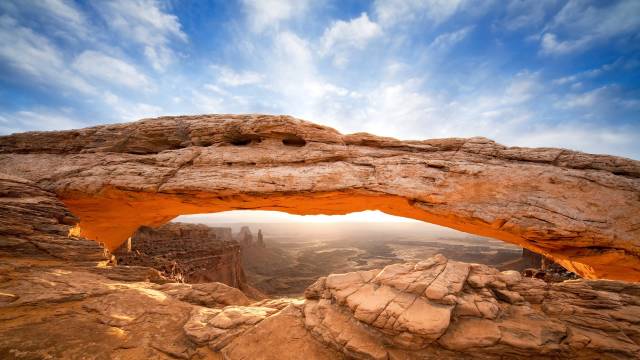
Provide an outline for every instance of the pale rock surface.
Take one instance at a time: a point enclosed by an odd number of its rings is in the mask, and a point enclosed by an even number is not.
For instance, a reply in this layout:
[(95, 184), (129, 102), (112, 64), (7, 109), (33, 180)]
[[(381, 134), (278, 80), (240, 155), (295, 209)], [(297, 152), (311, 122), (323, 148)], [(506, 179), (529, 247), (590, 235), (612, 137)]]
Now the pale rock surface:
[(243, 292), (236, 288), (220, 283), (213, 282), (211, 283), (189, 284), (183, 283), (168, 283), (155, 288), (179, 300), (187, 302), (192, 304), (209, 307), (221, 307), (229, 305), (248, 305), (251, 301)]

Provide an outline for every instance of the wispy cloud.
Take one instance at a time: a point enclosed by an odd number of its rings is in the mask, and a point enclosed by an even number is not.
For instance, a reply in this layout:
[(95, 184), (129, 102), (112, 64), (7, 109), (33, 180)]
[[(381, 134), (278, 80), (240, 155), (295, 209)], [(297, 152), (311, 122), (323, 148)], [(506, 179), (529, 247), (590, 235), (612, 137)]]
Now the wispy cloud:
[(217, 75), (217, 81), (224, 85), (233, 86), (237, 86), (257, 84), (263, 81), (264, 76), (256, 72), (250, 71), (242, 71), (238, 72), (225, 66), (219, 65), (212, 65), (212, 68), (216, 71)]
[(156, 70), (163, 70), (174, 61), (176, 56), (170, 45), (173, 40), (186, 42), (189, 38), (182, 30), (180, 22), (177, 16), (163, 11), (161, 4), (154, 0), (110, 0), (112, 1), (97, 2), (96, 5), (106, 24), (128, 41), (132, 41), (142, 46), (143, 52), (147, 59)]
[(524, 29), (537, 27), (543, 25), (550, 12), (561, 2), (558, 0), (508, 0), (506, 6), (504, 18), (500, 19), (496, 24), (501, 27), (509, 31), (515, 31)]
[(95, 93), (95, 88), (79, 76), (68, 69), (63, 52), (52, 42), (47, 38), (26, 27), (20, 26), (15, 19), (5, 15), (0, 17), (0, 45), (0, 58), (3, 63), (25, 76), (30, 78), (41, 87), (50, 88), (73, 90), (83, 93)]
[(409, 22), (425, 19), (429, 22), (436, 25), (445, 21), (455, 14), (461, 7), (464, 2), (463, 0), (377, 0), (374, 5), (375, 11), (380, 22), (386, 26), (395, 25), (400, 23), (405, 24)]
[(320, 54), (333, 57), (334, 64), (340, 66), (346, 64), (349, 59), (349, 52), (353, 50), (361, 50), (365, 48), (370, 41), (382, 35), (381, 27), (376, 23), (371, 21), (366, 13), (362, 13), (359, 17), (346, 21), (339, 20), (333, 23), (330, 27), (326, 28), (320, 42)]
[(473, 26), (467, 26), (456, 31), (444, 33), (437, 36), (431, 43), (428, 47), (428, 52), (443, 52), (448, 50), (466, 38), (471, 31), (473, 30)]
[(144, 90), (149, 88), (150, 82), (144, 74), (133, 65), (123, 60), (96, 51), (88, 50), (83, 52), (73, 61), (72, 66), (77, 71), (85, 76), (117, 85), (127, 87), (134, 89)]
[(0, 3), (0, 8), (1, 12), (12, 17), (33, 20), (37, 20), (37, 25), (43, 27), (51, 36), (74, 40), (77, 39), (88, 39), (90, 33), (90, 27), (86, 17), (80, 9), (72, 1), (58, 0), (6, 0)]
[(634, 35), (640, 28), (640, 2), (634, 0), (614, 1), (608, 2), (571, 0), (558, 12), (550, 23), (546, 26), (540, 39), (541, 53), (547, 55), (562, 55), (585, 50), (596, 44), (625, 35)]
[(38, 131), (49, 130), (64, 130), (84, 127), (84, 123), (80, 120), (74, 118), (73, 115), (64, 110), (48, 109), (35, 109), (30, 111), (0, 112), (0, 133), (7, 134), (17, 132), (36, 130)]
[(310, 7), (312, 1), (306, 0), (241, 0), (247, 17), (247, 23), (254, 32), (261, 32), (269, 28), (273, 28), (278, 29), (280, 23), (295, 17), (303, 15)]

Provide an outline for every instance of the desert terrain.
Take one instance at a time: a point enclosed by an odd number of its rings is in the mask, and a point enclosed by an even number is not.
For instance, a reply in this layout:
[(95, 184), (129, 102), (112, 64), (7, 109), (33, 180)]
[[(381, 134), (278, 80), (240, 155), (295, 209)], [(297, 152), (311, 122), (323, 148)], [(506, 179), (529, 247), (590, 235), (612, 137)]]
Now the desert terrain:
[[(232, 228), (233, 233), (238, 233), (242, 227), (248, 226), (255, 238), (258, 230), (262, 230), (266, 247), (252, 246), (242, 248), (242, 261), (248, 283), (267, 294), (275, 296), (300, 296), (306, 288), (320, 277), (333, 273), (377, 269), (392, 264), (410, 261), (418, 262), (440, 253), (451, 259), (467, 262), (484, 264), (502, 268), (522, 257), (522, 249), (514, 245), (489, 238), (476, 236), (421, 222), (353, 223), (336, 222), (332, 223), (296, 222), (270, 223), (211, 223), (211, 218), (216, 219), (214, 214), (209, 220), (208, 225)], [(202, 223), (207, 223), (207, 217), (181, 217)]]

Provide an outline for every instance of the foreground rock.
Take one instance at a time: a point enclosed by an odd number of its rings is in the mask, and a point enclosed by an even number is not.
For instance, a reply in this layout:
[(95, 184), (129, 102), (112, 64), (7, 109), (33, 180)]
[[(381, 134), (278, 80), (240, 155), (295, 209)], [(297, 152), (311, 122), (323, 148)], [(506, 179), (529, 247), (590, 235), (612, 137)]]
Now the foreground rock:
[(305, 326), (320, 340), (350, 357), (367, 359), (460, 358), (544, 358), (623, 359), (640, 357), (640, 285), (605, 280), (591, 281), (577, 280), (551, 284), (537, 279), (522, 278), (515, 270), (502, 272), (484, 265), (455, 262), (438, 255), (422, 262), (390, 265), (381, 270), (330, 275), (320, 279), (308, 289), (305, 295), (309, 299), (304, 306)]
[(214, 212), (235, 209), (279, 210), (299, 214), (335, 214), (372, 209), (443, 225), (471, 233), (501, 239), (543, 254), (583, 277), (640, 281), (640, 226), (640, 162), (628, 159), (549, 148), (530, 149), (505, 147), (485, 138), (402, 141), (365, 134), (342, 135), (332, 129), (284, 116), (242, 115), (211, 115), (207, 116), (171, 117), (68, 131), (17, 134), (0, 138), (0, 171), (34, 181), (39, 186), (56, 194), (80, 220), (80, 234), (103, 243), (111, 250), (119, 246), (141, 225), (158, 226), (181, 214)]

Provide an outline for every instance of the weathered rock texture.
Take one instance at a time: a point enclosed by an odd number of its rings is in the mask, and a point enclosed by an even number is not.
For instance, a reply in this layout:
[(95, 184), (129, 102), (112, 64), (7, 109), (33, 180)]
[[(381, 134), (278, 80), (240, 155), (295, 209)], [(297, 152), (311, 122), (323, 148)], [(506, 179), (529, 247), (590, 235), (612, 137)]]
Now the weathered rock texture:
[(254, 303), (239, 290), (220, 283), (185, 284), (168, 282), (160, 277), (148, 279), (148, 267), (109, 266), (108, 256), (96, 243), (80, 237), (66, 235), (75, 221), (63, 204), (51, 193), (26, 180), (0, 176), (0, 325), (0, 359), (202, 359), (383, 359), (539, 359), (560, 358), (583, 359), (628, 359), (640, 357), (640, 284), (619, 281), (580, 280), (551, 284), (535, 279), (522, 279), (517, 272), (500, 272), (487, 266), (457, 262), (438, 256), (416, 263), (390, 265), (381, 270), (331, 275), (318, 281), (306, 291), (306, 299), (272, 299)]
[(99, 244), (69, 235), (70, 228), (78, 222), (77, 218), (67, 210), (63, 203), (57, 199), (53, 193), (43, 190), (30, 181), (0, 173), (0, 257), (17, 257), (24, 258), (30, 261), (65, 260), (72, 260), (76, 262), (92, 262), (108, 260), (108, 255)]
[(506, 358), (640, 358), (640, 285), (602, 280), (592, 281), (576, 280), (552, 284), (536, 279), (523, 278), (515, 271), (500, 272), (485, 265), (456, 262), (438, 255), (418, 263), (394, 264), (378, 270), (329, 275), (308, 288), (305, 294), (309, 300), (304, 304), (305, 325), (316, 337), (349, 357), (370, 359), (457, 358), (501, 359)]
[(144, 226), (138, 229), (131, 238), (130, 245), (126, 242), (114, 252), (119, 264), (146, 266), (160, 270), (166, 277), (190, 283), (219, 282), (241, 289), (246, 287), (246, 281), (241, 262), (240, 245), (235, 241), (231, 239), (231, 228), (216, 228), (198, 224), (176, 223), (169, 223), (155, 229)]
[(123, 242), (141, 225), (158, 226), (181, 214), (213, 212), (235, 209), (277, 210), (298, 214), (341, 214), (369, 209), (376, 209), (514, 243), (550, 257), (568, 269), (588, 278), (640, 280), (640, 162), (628, 159), (549, 148), (509, 148), (484, 138), (402, 141), (365, 134), (342, 135), (332, 129), (285, 116), (243, 115), (212, 115), (208, 116), (170, 117), (68, 131), (17, 134), (0, 138), (0, 171), (31, 180), (46, 190), (54, 192), (80, 220), (82, 236), (102, 242), (112, 251)]

